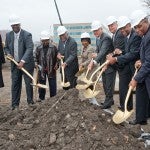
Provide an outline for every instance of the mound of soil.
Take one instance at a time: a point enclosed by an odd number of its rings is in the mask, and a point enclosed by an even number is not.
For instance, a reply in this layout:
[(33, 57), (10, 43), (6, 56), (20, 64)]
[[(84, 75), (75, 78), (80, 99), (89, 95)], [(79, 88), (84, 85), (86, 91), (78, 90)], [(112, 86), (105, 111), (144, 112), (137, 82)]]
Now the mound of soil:
[(55, 97), (49, 99), (42, 103), (38, 103), (31, 107), (27, 107), (22, 109), (18, 111), (11, 111), (10, 108), (4, 106), (0, 108), (0, 150), (133, 150), (144, 149), (144, 143), (138, 141), (131, 132), (129, 127), (123, 124), (121, 125), (116, 125), (111, 121), (112, 116), (106, 113), (98, 107), (90, 104), (88, 100), (81, 101), (78, 95), (78, 90), (72, 89), (67, 91), (61, 90), (59, 92)]

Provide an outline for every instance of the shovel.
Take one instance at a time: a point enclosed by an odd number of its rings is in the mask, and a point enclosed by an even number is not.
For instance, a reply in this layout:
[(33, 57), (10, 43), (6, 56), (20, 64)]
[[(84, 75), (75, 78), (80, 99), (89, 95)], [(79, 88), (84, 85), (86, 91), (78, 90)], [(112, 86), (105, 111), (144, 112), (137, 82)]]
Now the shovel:
[[(33, 83), (32, 85), (40, 88), (46, 88), (44, 89), (49, 88), (47, 86), (42, 84), (36, 83), (35, 79), (34, 79), (30, 73), (25, 69), (22, 67), (21, 69), (26, 75), (32, 79)], [(18, 66), (18, 62), (17, 62), (12, 58), (8, 56), (6, 56), (7, 59), (11, 61)]]
[[(124, 107), (125, 107), (124, 111), (118, 110), (117, 110), (112, 119), (115, 124), (119, 124), (125, 121), (126, 121), (127, 117), (128, 119), (134, 111), (133, 109), (129, 111), (127, 109), (127, 105), (130, 95), (132, 91), (132, 86), (130, 86), (127, 93), (126, 100), (125, 98), (125, 103)], [(137, 67), (133, 77), (137, 74), (138, 69)]]
[[(66, 82), (65, 84), (65, 78), (64, 71), (64, 67), (62, 65), (61, 69), (62, 67), (62, 79), (61, 86), (64, 87), (69, 87), (70, 86), (70, 82)], [(61, 66), (63, 63), (63, 61), (61, 57)]]
[(104, 71), (103, 69), (102, 69), (99, 74), (96, 81), (95, 80), (94, 86), (92, 91), (91, 88), (87, 88), (84, 93), (85, 98), (92, 98), (96, 96), (100, 91), (95, 91), (97, 83), (98, 83), (99, 79)]
[(95, 70), (91, 76), (89, 80), (88, 79), (83, 81), (87, 84), (81, 85), (77, 85), (76, 88), (79, 89), (84, 89), (88, 88), (92, 83), (93, 85), (93, 81), (92, 80), (95, 74), (100, 70), (107, 64), (110, 62), (108, 61), (107, 61), (104, 63)]
[[(78, 79), (84, 82), (87, 82), (88, 81), (87, 76), (90, 70), (88, 67), (86, 74), (84, 74), (86, 75)], [(93, 58), (92, 57), (91, 62), (93, 62)]]

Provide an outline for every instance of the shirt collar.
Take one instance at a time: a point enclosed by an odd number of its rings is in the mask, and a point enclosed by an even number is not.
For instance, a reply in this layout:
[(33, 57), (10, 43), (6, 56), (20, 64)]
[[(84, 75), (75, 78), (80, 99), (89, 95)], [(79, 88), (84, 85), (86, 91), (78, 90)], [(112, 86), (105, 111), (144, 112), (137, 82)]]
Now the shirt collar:
[(19, 38), (21, 30), (20, 28), (20, 31), (17, 33), (14, 32), (14, 36), (18, 36)]

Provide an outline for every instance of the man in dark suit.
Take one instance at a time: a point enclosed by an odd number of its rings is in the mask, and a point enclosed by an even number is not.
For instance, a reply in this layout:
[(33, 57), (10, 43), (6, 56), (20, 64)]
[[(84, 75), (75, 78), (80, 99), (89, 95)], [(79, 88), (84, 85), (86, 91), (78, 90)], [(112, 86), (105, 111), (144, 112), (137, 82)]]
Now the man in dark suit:
[(150, 26), (149, 21), (147, 17), (147, 14), (141, 10), (137, 10), (133, 12), (131, 16), (132, 21), (132, 25), (137, 33), (138, 35), (142, 36), (142, 40), (140, 48), (140, 60), (136, 62), (135, 66), (140, 67), (140, 68), (137, 74), (132, 80), (130, 83), (130, 84), (134, 89), (136, 86), (136, 119), (131, 122), (130, 123), (134, 125), (136, 124), (140, 124), (143, 125), (147, 124), (147, 118), (150, 117), (150, 87), (149, 89), (150, 83)]
[(4, 87), (3, 77), (2, 72), (2, 64), (6, 62), (5, 61), (3, 49), (2, 41), (1, 34), (0, 37), (0, 88)]
[[(111, 38), (109, 35), (103, 32), (102, 24), (98, 21), (93, 21), (91, 27), (94, 34), (96, 38), (96, 53), (92, 55), (94, 59), (92, 63), (92, 60), (88, 66), (88, 67), (90, 70), (94, 67), (93, 66), (99, 63), (100, 65), (104, 63), (106, 60), (106, 56), (113, 51), (113, 46)], [(114, 104), (113, 95), (114, 91), (115, 77), (115, 71), (113, 67), (112, 66), (108, 66), (107, 70), (104, 72), (103, 72), (102, 76), (103, 86), (105, 94), (105, 100), (103, 106), (100, 108), (105, 109), (109, 108)]]
[[(113, 54), (115, 56), (124, 55), (125, 53), (125, 45), (126, 37), (123, 35), (118, 27), (118, 23), (116, 18), (113, 16), (111, 16), (107, 18), (107, 23), (109, 30), (113, 35), (112, 37), (114, 49)], [(119, 80), (119, 98), (120, 104), (119, 108), (122, 109), (124, 108), (124, 103), (128, 89), (128, 84), (126, 83), (129, 83), (131, 78), (131, 75), (129, 73), (129, 69), (128, 65), (126, 65), (123, 63), (120, 64), (117, 61), (114, 65), (117, 72), (118, 70)], [(130, 97), (130, 98), (132, 102), (132, 97)], [(130, 109), (132, 109), (131, 107)]]
[(31, 33), (28, 32), (22, 29), (21, 30), (20, 19), (18, 16), (14, 15), (11, 15), (9, 21), (12, 28), (12, 31), (8, 32), (6, 36), (5, 49), (4, 49), (7, 55), (13, 58), (18, 62), (18, 66), (17, 66), (13, 63), (11, 63), (12, 84), (12, 110), (17, 109), (18, 109), (20, 101), (21, 92), (22, 82), (22, 76), (23, 74), (26, 86), (27, 99), (27, 103), (30, 105), (34, 104), (33, 99), (33, 88), (31, 84), (32, 82), (31, 78), (30, 78), (20, 70), (23, 66), (32, 76), (33, 74), (34, 68), (33, 49), (33, 44), (32, 37)]
[[(118, 62), (118, 64), (124, 64), (125, 71), (128, 73), (126, 80), (126, 82), (124, 82), (124, 89), (125, 87), (127, 92), (129, 83), (131, 80), (135, 70), (134, 63), (135, 65), (135, 61), (139, 59), (139, 49), (141, 41), (141, 37), (137, 35), (137, 33), (133, 30), (131, 26), (131, 22), (129, 18), (125, 16), (120, 16), (118, 20), (118, 25), (122, 34), (126, 37), (125, 46), (125, 50), (124, 55), (122, 55), (114, 57), (111, 55), (110, 54), (107, 58), (107, 61), (108, 59), (110, 64), (114, 64), (114, 63)], [(133, 108), (133, 100), (132, 93), (129, 99), (128, 106), (127, 108), (130, 110)], [(121, 108), (120, 109), (124, 111), (124, 103), (125, 99), (123, 99), (122, 102), (123, 104)]]
[(62, 67), (64, 67), (65, 73), (65, 82), (70, 82), (70, 87), (67, 87), (69, 88), (64, 87), (65, 90), (67, 90), (71, 88), (74, 88), (77, 84), (77, 77), (75, 75), (78, 71), (79, 69), (77, 53), (77, 44), (75, 40), (71, 37), (68, 34), (68, 33), (67, 29), (63, 26), (59, 26), (57, 30), (58, 34), (58, 35), (60, 38), (58, 48), (58, 53), (57, 58), (59, 59), (63, 59), (63, 62)]

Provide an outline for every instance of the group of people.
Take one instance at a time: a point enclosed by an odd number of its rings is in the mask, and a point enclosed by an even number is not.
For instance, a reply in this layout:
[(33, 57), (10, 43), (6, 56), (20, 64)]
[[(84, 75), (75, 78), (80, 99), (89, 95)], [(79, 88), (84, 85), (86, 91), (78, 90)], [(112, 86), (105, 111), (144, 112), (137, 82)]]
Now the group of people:
[[(120, 16), (117, 20), (115, 16), (109, 16), (106, 20), (109, 31), (112, 33), (112, 37), (104, 32), (102, 24), (98, 20), (91, 23), (91, 30), (96, 38), (96, 50), (91, 45), (91, 41), (89, 33), (86, 32), (81, 34), (81, 41), (82, 45), (81, 56), (81, 62), (78, 61), (78, 56), (77, 43), (69, 34), (67, 30), (64, 26), (58, 26), (57, 32), (60, 39), (57, 47), (54, 43), (47, 31), (41, 31), (41, 44), (35, 48), (35, 59), (34, 61), (32, 34), (22, 29), (20, 19), (16, 15), (11, 16), (9, 20), (12, 30), (6, 36), (4, 51), (10, 57), (15, 59), (18, 63), (17, 67), (13, 62), (11, 62), (12, 94), (12, 110), (18, 109), (20, 101), (22, 82), (22, 76), (23, 74), (26, 86), (27, 102), (30, 106), (34, 104), (33, 97), (33, 92), (32, 79), (25, 74), (20, 70), (23, 66), (33, 77), (35, 62), (39, 69), (38, 74), (38, 82), (45, 85), (48, 78), (50, 97), (57, 95), (57, 85), (56, 72), (58, 68), (64, 68), (65, 76), (65, 82), (70, 82), (70, 87), (63, 87), (64, 91), (71, 88), (75, 88), (77, 84), (77, 78), (76, 73), (83, 68), (91, 70), (107, 61), (107, 64), (103, 67), (104, 71), (102, 75), (102, 79), (105, 96), (104, 100), (101, 104), (101, 109), (106, 109), (111, 107), (115, 101), (113, 97), (115, 84), (116, 74), (118, 71), (119, 79), (119, 94), (120, 106), (117, 108), (124, 112), (124, 105), (129, 86), (133, 89), (136, 87), (136, 119), (130, 122), (131, 125), (139, 124), (143, 125), (147, 124), (147, 120), (150, 116), (150, 91), (148, 87), (150, 84), (150, 28), (148, 16), (143, 10), (136, 10), (131, 15), (130, 19), (126, 16)], [(38, 101), (41, 102), (45, 100), (46, 89), (39, 88), (39, 97)], [(133, 109), (133, 94), (131, 94), (127, 105), (129, 111)], [(3, 56), (0, 52), (0, 61), (0, 79), (2, 79), (1, 66), (5, 61)], [(138, 68), (138, 73), (134, 76), (135, 68)], [(0, 82), (0, 87), (4, 86), (3, 79)], [(0, 46), (0, 51), (3, 52), (3, 48)], [(62, 70), (60, 69), (60, 73), (62, 74)]]

